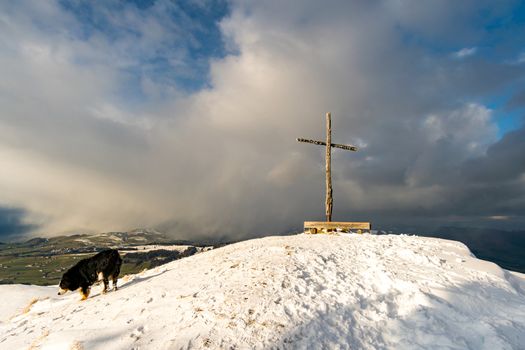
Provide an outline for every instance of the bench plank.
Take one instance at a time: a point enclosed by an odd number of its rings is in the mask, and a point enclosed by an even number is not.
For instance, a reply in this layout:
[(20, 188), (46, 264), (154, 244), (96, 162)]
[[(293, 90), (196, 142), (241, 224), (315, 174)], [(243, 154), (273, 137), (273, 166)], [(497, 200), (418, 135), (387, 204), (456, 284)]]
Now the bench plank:
[(351, 229), (358, 230), (358, 229), (363, 230), (371, 230), (371, 226), (370, 222), (326, 222), (308, 221), (304, 221), (304, 230), (313, 228), (320, 229), (340, 229), (347, 230)]

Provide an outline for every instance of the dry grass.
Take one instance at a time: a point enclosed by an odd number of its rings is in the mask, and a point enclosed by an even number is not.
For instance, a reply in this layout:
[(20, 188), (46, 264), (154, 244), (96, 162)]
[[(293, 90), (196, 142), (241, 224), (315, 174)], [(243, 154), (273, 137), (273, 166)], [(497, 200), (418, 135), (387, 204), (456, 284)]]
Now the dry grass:
[(41, 299), (38, 298), (33, 298), (29, 303), (23, 310), (21, 314), (25, 314), (29, 313), (33, 305)]
[(124, 276), (120, 279), (124, 282), (126, 282), (130, 280), (131, 276), (132, 275), (126, 275)]
[(33, 341), (28, 350), (35, 350), (40, 348), (40, 347), (39, 343), (49, 335), (49, 330), (45, 329), (42, 333), (38, 338)]
[(78, 341), (75, 341), (75, 343), (74, 341), (72, 345), (71, 343), (71, 346), (69, 350), (84, 350), (83, 344)]

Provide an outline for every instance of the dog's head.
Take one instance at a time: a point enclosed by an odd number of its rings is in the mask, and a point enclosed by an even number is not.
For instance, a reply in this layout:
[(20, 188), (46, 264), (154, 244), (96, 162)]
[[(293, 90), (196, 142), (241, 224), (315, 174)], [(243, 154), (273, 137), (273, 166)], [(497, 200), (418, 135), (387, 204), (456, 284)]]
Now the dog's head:
[(66, 272), (63, 276), (60, 282), (58, 295), (62, 295), (66, 293), (69, 289), (69, 291), (73, 291), (79, 288), (79, 283)]

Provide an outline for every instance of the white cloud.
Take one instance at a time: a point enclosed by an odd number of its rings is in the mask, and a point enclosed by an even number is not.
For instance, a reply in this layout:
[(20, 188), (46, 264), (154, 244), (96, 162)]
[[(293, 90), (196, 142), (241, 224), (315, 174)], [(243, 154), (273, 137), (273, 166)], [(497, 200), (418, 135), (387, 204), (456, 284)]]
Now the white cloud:
[(457, 51), (452, 55), (457, 58), (463, 58), (467, 57), (472, 56), (477, 53), (477, 48), (475, 47), (470, 47), (468, 48), (463, 48)]

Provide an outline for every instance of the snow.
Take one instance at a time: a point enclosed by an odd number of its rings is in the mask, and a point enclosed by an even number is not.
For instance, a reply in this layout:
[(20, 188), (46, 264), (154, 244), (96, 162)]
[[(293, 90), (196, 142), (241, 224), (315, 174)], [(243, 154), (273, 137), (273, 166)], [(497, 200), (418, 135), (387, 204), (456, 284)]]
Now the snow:
[[(301, 349), (523, 349), (525, 342), (525, 275), (504, 270), (492, 263), (476, 259), (463, 244), (458, 242), (404, 235), (300, 235), (284, 237), (270, 237), (242, 242), (189, 257), (119, 280), (120, 290), (100, 295), (101, 286), (94, 286), (89, 300), (81, 301), (78, 292), (57, 297), (55, 289), (31, 286), (0, 286), (2, 314), (11, 314), (0, 322), (0, 348), (5, 349), (171, 349), (233, 348), (242, 349), (290, 348)], [(37, 302), (27, 305), (34, 298), (40, 298)]]
[(130, 253), (137, 252), (147, 252), (151, 251), (160, 250), (177, 251), (182, 252), (191, 247), (193, 246), (188, 245), (160, 245), (153, 244), (149, 245), (143, 245), (135, 246), (131, 247), (134, 249), (127, 249), (125, 248), (123, 249), (118, 250)]
[(27, 285), (2, 285), (0, 288), (0, 302), (1, 308), (0, 317), (0, 325), (9, 320), (12, 316), (21, 314), (25, 312), (29, 309), (31, 303), (48, 297), (51, 295), (56, 294), (56, 287), (29, 286)]

